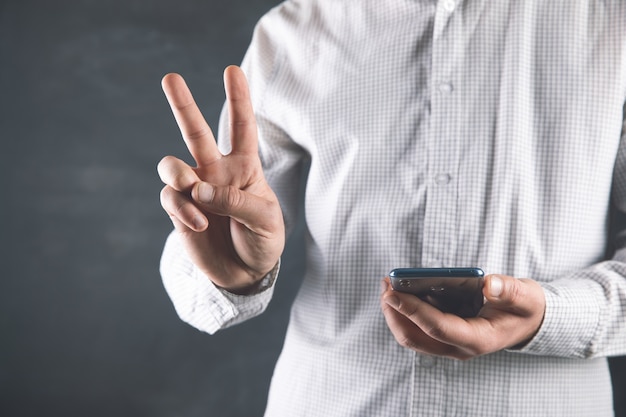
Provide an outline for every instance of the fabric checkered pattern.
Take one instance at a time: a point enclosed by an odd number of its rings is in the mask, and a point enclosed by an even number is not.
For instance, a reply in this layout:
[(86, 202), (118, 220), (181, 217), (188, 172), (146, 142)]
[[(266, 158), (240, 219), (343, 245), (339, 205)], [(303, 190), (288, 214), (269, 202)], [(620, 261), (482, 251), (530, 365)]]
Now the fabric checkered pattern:
[[(626, 354), (626, 244), (622, 235), (626, 205), (626, 145), (623, 131), (626, 90), (626, 1), (618, 0), (290, 0), (270, 11), (259, 23), (242, 67), (249, 78), (260, 131), (260, 152), (268, 180), (279, 197), (289, 227), (295, 220), (302, 169), (310, 161), (305, 200), (307, 262), (305, 279), (293, 307), (284, 348), (274, 374), (266, 416), (298, 416), (610, 416), (613, 412), (607, 356)], [(379, 305), (379, 282), (392, 268), (412, 266), (479, 266), (485, 271), (535, 279), (544, 286), (547, 303), (546, 319), (536, 337), (524, 348), (462, 361), (420, 355), (398, 346), (385, 324)], [(235, 297), (215, 289), (191, 264), (174, 234), (164, 248), (162, 272), (165, 285), (182, 319), (209, 333), (259, 314), (271, 299), (272, 289), (250, 297)], [(228, 151), (227, 129), (220, 129), (220, 147)], [(615, 255), (609, 255), (611, 235), (617, 235)]]

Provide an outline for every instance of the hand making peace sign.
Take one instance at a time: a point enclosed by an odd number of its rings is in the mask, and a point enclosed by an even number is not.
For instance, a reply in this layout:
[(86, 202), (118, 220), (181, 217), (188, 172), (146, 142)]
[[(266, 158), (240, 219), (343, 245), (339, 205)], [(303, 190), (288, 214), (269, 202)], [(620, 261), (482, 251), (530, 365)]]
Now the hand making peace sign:
[(285, 234), (282, 214), (277, 198), (265, 180), (258, 154), (257, 129), (245, 76), (239, 67), (231, 66), (224, 71), (224, 79), (230, 124), (231, 153), (224, 155), (220, 153), (211, 130), (203, 117), (182, 77), (177, 74), (167, 74), (162, 81), (162, 86), (184, 140), (197, 165), (193, 168), (174, 156), (165, 156), (158, 165), (158, 172), (165, 185), (161, 193), (161, 204), (174, 223), (194, 264), (217, 285), (235, 293), (246, 293), (254, 290), (258, 282), (275, 266), (284, 248)]

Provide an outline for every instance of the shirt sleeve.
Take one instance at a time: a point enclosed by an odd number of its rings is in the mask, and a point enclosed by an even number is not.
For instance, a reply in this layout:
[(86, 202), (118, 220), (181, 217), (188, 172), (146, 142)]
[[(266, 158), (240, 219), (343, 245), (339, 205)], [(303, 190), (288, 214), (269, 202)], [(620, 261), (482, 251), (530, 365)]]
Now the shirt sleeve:
[[(577, 358), (590, 358), (604, 356), (616, 356), (626, 354), (626, 123), (625, 121), (614, 167), (612, 190), (611, 213), (609, 217), (609, 230), (611, 253), (607, 260), (553, 282), (542, 284), (546, 298), (546, 309), (543, 323), (539, 331), (529, 343), (518, 351), (531, 354)], [(626, 105), (624, 111), (626, 120)]]
[(161, 259), (160, 270), (164, 286), (170, 298), (179, 317), (185, 322), (202, 331), (213, 334), (219, 330), (236, 324), (261, 314), (267, 307), (273, 294), (275, 279), (278, 273), (278, 266), (272, 270), (266, 279), (268, 283), (256, 294), (243, 296), (230, 293), (214, 285), (192, 262), (186, 252), (178, 233), (174, 230), (167, 239)]

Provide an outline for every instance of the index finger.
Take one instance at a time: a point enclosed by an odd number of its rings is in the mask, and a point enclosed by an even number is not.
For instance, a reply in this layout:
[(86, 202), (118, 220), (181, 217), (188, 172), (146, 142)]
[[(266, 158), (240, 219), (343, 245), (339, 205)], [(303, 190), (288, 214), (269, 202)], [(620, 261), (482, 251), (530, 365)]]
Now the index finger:
[(472, 339), (472, 331), (473, 327), (468, 320), (477, 321), (485, 321), (481, 318), (464, 319), (455, 315), (443, 312), (426, 302), (412, 295), (393, 291), (388, 288), (383, 295), (383, 301), (395, 310), (403, 315), (412, 322), (431, 338), (445, 344), (461, 347), (466, 347)]
[(210, 128), (201, 113), (187, 85), (180, 74), (171, 73), (164, 76), (162, 80), (162, 87), (173, 113), (187, 147), (196, 162), (198, 166), (208, 165), (218, 159), (222, 156), (217, 147), (215, 139)]

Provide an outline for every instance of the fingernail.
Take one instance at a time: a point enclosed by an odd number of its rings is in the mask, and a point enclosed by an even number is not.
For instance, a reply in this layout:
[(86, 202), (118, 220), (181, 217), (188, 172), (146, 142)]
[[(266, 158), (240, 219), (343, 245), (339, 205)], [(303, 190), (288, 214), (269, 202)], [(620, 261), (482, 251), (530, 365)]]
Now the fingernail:
[(384, 280), (380, 282), (380, 285), (381, 293), (384, 293), (387, 289), (387, 284)]
[(195, 229), (198, 230), (204, 230), (205, 226), (206, 226), (206, 220), (203, 216), (199, 215), (195, 215), (192, 221)]
[(498, 297), (502, 294), (503, 288), (503, 280), (498, 276), (492, 276), (490, 282), (490, 295), (497, 298)]
[(209, 184), (202, 182), (198, 185), (198, 199), (199, 201), (204, 203), (208, 203), (212, 202), (214, 195), (214, 188)]

